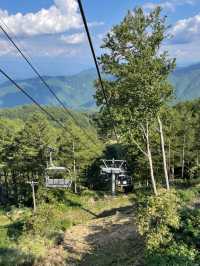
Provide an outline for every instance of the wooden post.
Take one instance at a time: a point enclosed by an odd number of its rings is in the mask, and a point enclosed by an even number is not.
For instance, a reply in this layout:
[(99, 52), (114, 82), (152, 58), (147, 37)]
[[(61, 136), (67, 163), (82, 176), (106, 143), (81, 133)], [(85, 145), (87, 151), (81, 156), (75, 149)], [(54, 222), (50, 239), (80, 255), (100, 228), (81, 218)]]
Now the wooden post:
[(33, 210), (35, 214), (36, 211), (36, 205), (35, 190), (35, 185), (39, 183), (38, 182), (31, 181), (27, 182), (27, 183), (31, 185), (32, 189), (32, 193), (33, 203)]

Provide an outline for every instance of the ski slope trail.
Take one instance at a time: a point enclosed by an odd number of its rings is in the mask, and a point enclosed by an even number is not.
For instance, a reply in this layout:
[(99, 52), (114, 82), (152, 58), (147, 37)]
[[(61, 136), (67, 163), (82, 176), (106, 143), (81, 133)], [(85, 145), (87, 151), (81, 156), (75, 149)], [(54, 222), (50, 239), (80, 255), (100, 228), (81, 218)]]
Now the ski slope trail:
[(62, 245), (65, 252), (67, 252), (67, 258), (64, 265), (75, 266), (110, 266), (114, 265), (123, 266), (130, 266), (143, 265), (143, 244), (142, 240), (138, 234), (134, 225), (134, 208), (131, 206), (127, 206), (113, 212), (112, 210), (100, 214), (98, 218), (93, 219), (86, 224), (82, 225), (77, 225), (66, 231)]

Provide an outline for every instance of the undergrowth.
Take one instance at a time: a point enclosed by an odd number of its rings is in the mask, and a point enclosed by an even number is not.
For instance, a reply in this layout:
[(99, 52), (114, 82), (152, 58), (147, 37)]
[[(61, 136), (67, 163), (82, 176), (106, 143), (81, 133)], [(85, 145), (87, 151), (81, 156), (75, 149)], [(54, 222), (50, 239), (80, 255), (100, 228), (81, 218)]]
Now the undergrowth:
[(43, 258), (47, 257), (49, 250), (55, 246), (62, 243), (65, 230), (77, 224), (81, 224), (85, 223), (91, 219), (99, 216), (102, 212), (129, 204), (129, 198), (124, 195), (114, 198), (104, 193), (87, 190), (83, 190), (79, 196), (66, 190), (52, 190), (42, 188), (37, 194), (37, 209), (34, 214), (30, 208), (22, 208), (10, 207), (6, 209), (0, 209), (0, 266), (27, 265), (37, 265)]
[(143, 195), (138, 198), (138, 205), (137, 224), (139, 233), (145, 238), (146, 248), (146, 265), (154, 266), (158, 265), (169, 266), (173, 266), (177, 265), (184, 266), (191, 266), (200, 265), (200, 257), (199, 253), (200, 247), (200, 210), (195, 205), (195, 200), (199, 198), (200, 187), (196, 185), (196, 187), (183, 190), (174, 190), (168, 191), (164, 190), (160, 190), (158, 196), (152, 196)]

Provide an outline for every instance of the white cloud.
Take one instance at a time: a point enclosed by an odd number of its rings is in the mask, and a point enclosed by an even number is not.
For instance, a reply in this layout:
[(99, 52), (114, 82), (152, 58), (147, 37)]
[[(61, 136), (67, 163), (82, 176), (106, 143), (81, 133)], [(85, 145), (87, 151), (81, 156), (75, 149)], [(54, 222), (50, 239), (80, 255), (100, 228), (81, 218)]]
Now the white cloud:
[(15, 54), (16, 56), (16, 51), (14, 47), (10, 46), (7, 41), (3, 40), (0, 40), (0, 56), (2, 56), (10, 54), (14, 55)]
[(78, 55), (80, 52), (80, 48), (78, 47), (69, 46), (63, 45), (59, 45), (59, 43), (51, 41), (54, 37), (52, 37), (46, 42), (47, 41), (37, 43), (39, 42), (32, 42), (32, 40), (29, 40), (23, 41), (23, 48), (21, 45), (22, 50), (24, 50), (26, 54), (26, 50), (31, 56), (32, 57), (59, 57), (59, 56), (71, 58)]
[(143, 8), (148, 10), (152, 10), (156, 8), (158, 6), (162, 7), (164, 9), (168, 9), (172, 11), (176, 10), (175, 9), (175, 7), (173, 3), (172, 2), (168, 2), (168, 1), (166, 2), (157, 4), (155, 3), (149, 2), (144, 4), (143, 7)]
[(143, 8), (147, 10), (152, 10), (156, 8), (158, 6), (159, 6), (165, 10), (169, 10), (174, 12), (175, 11), (177, 6), (180, 6), (188, 4), (191, 5), (196, 4), (194, 3), (198, 0), (171, 0), (167, 1), (164, 1), (163, 3), (163, 1), (159, 3), (148, 2), (143, 5)]
[(190, 18), (180, 20), (176, 22), (175, 26), (171, 29), (171, 34), (174, 36), (172, 42), (177, 43), (185, 43), (192, 42), (198, 40), (200, 40), (200, 13), (192, 17), (188, 17)]
[(171, 57), (173, 57), (177, 58), (177, 63), (180, 64), (185, 64), (199, 62), (200, 60), (200, 55), (199, 50), (200, 44), (200, 40), (198, 41), (189, 43), (166, 45), (161, 49), (163, 50), (167, 50), (169, 53)]
[(86, 39), (86, 37), (84, 33), (74, 33), (76, 34), (68, 35), (69, 36), (62, 35), (61, 38), (62, 41), (67, 44), (79, 44), (83, 43)]
[(0, 17), (5, 23), (15, 34), (19, 36), (33, 36), (47, 34), (63, 33), (64, 32), (71, 29), (77, 29), (82, 27), (82, 21), (80, 16), (78, 12), (78, 6), (76, 0), (54, 0), (54, 4), (48, 9), (42, 9), (36, 13), (29, 13), (25, 14), (19, 13), (12, 15), (8, 13), (8, 11), (0, 9)]

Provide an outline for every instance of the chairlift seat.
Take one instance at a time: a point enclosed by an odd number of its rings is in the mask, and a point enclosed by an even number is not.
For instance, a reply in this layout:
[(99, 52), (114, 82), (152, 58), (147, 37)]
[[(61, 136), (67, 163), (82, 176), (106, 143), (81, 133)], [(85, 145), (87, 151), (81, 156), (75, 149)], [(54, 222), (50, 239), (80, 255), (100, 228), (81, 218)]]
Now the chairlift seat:
[(71, 180), (63, 179), (54, 179), (47, 177), (46, 180), (46, 187), (51, 188), (70, 188), (72, 184), (72, 181)]
[(45, 177), (46, 183), (46, 187), (49, 188), (70, 188), (72, 184), (72, 180), (63, 178), (68, 170), (67, 168), (59, 166), (55, 166), (53, 163), (52, 158), (52, 151), (50, 151), (50, 162), (48, 167), (47, 167), (45, 171), (46, 179)]
[(102, 167), (101, 169), (102, 173), (113, 174), (111, 173), (117, 174), (121, 174), (125, 172), (124, 169), (120, 168), (108, 167)]

